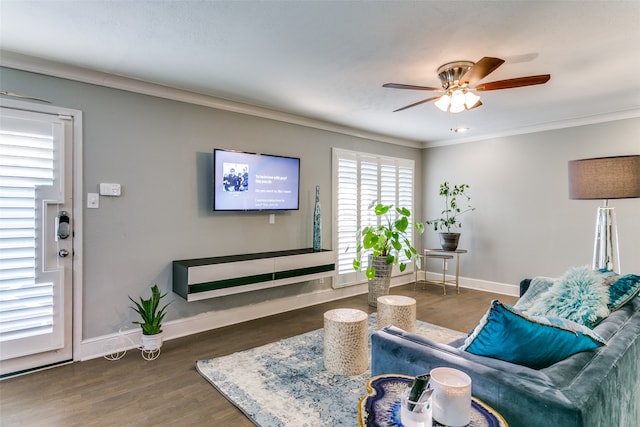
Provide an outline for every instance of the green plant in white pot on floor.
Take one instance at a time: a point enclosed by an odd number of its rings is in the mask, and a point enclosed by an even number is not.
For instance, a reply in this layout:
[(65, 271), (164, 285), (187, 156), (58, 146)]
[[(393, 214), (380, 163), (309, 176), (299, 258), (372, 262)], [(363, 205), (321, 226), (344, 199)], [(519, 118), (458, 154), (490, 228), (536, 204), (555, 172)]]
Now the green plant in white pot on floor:
[[(450, 231), (454, 227), (462, 228), (462, 224), (458, 217), (466, 213), (475, 210), (469, 203), (470, 197), (466, 192), (470, 187), (468, 184), (452, 185), (447, 181), (440, 184), (439, 196), (444, 196), (445, 208), (441, 213), (441, 217), (424, 222), (433, 227), (434, 231), (441, 230), (440, 235), (440, 241), (442, 249), (452, 251), (457, 249), (460, 233)], [(459, 197), (465, 198), (467, 206), (462, 208), (457, 201)]]
[[(401, 272), (405, 271), (407, 262), (414, 260), (419, 265), (420, 260), (407, 233), (411, 226), (410, 218), (411, 214), (410, 210), (404, 207), (393, 209), (393, 205), (384, 205), (373, 200), (368, 209), (373, 209), (378, 220), (378, 225), (364, 226), (357, 234), (356, 257), (353, 261), (353, 268), (357, 271), (361, 270), (363, 253), (369, 256), (366, 272), (366, 276), (369, 282), (369, 305), (377, 307), (377, 297), (388, 294), (392, 269), (393, 265), (398, 265)], [(420, 235), (424, 232), (424, 225), (420, 222), (414, 222), (413, 226)], [(400, 254), (404, 254), (407, 260), (405, 263)]]
[(162, 321), (166, 313), (168, 303), (159, 309), (161, 299), (167, 295), (167, 293), (162, 294), (155, 283), (151, 288), (151, 297), (147, 299), (140, 297), (138, 302), (134, 300), (129, 296), (129, 299), (135, 304), (131, 308), (140, 315), (142, 321), (135, 321), (131, 323), (140, 325), (142, 330), (142, 340), (143, 350), (151, 351), (158, 350), (162, 345)]

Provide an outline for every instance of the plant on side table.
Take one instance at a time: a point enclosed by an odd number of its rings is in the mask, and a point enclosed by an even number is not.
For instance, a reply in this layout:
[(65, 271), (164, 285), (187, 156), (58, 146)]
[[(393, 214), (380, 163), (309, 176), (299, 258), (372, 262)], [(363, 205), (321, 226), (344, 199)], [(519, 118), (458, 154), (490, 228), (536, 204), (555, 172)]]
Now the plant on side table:
[(142, 330), (142, 340), (143, 350), (150, 351), (158, 350), (162, 345), (162, 321), (165, 315), (165, 311), (169, 303), (165, 304), (162, 308), (159, 309), (160, 300), (167, 295), (167, 293), (161, 294), (157, 285), (155, 283), (151, 288), (151, 297), (147, 299), (140, 297), (140, 302), (136, 302), (129, 295), (129, 299), (136, 305), (131, 307), (136, 312), (140, 315), (142, 321), (135, 321), (131, 323), (140, 325)]
[[(470, 187), (468, 184), (452, 185), (446, 181), (440, 184), (440, 188), (439, 195), (444, 197), (445, 204), (445, 208), (441, 213), (442, 217), (424, 222), (433, 227), (434, 231), (442, 230), (446, 229), (446, 232), (440, 231), (440, 242), (443, 250), (454, 251), (457, 249), (460, 233), (451, 232), (452, 227), (462, 228), (462, 224), (458, 218), (461, 215), (467, 212), (475, 210), (469, 203), (470, 197), (466, 192)], [(458, 203), (457, 197), (464, 196), (467, 204), (466, 208), (461, 208)]]
[[(420, 259), (407, 234), (407, 230), (411, 225), (410, 221), (411, 211), (406, 208), (396, 208), (392, 211), (393, 205), (384, 205), (374, 200), (368, 207), (374, 210), (379, 225), (364, 226), (357, 234), (356, 256), (353, 262), (353, 268), (357, 271), (361, 270), (363, 254), (368, 254), (369, 258), (366, 273), (369, 285), (369, 305), (377, 307), (377, 297), (388, 294), (392, 269), (393, 265), (398, 265), (401, 272), (406, 270), (406, 262), (400, 260), (401, 253), (405, 255), (408, 261), (415, 260), (419, 267)], [(414, 226), (418, 233), (422, 234), (425, 226), (420, 222), (414, 222)], [(395, 220), (392, 216), (392, 212), (396, 214)]]

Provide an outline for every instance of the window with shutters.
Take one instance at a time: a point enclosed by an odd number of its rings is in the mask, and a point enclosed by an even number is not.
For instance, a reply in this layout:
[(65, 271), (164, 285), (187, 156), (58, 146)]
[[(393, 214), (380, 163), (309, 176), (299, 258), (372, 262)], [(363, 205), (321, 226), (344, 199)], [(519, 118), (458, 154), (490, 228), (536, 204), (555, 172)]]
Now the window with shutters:
[[(337, 269), (338, 277), (336, 287), (348, 286), (366, 281), (365, 271), (367, 260), (363, 258), (363, 266), (360, 272), (354, 271), (352, 263), (356, 253), (356, 232), (364, 226), (377, 224), (378, 218), (368, 206), (374, 201), (399, 207), (407, 207), (413, 214), (414, 160), (379, 156), (333, 148), (334, 216), (334, 247), (337, 253)], [(414, 231), (411, 226), (408, 230), (409, 237), (413, 241)], [(413, 265), (409, 263), (405, 272), (413, 271)], [(393, 274), (398, 274), (397, 268)]]

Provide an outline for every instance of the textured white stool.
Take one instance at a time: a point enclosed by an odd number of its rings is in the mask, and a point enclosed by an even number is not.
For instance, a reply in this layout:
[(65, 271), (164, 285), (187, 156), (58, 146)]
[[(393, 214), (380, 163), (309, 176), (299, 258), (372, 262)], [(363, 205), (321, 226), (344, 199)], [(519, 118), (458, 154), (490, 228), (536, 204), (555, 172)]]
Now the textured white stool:
[(331, 372), (342, 375), (357, 375), (365, 372), (368, 368), (368, 315), (363, 311), (355, 309), (334, 309), (324, 313), (324, 364), (326, 369)]
[(393, 325), (402, 329), (408, 332), (415, 332), (416, 328), (416, 300), (410, 297), (398, 295), (386, 295), (378, 297), (377, 302), (378, 329), (382, 328), (388, 325)]

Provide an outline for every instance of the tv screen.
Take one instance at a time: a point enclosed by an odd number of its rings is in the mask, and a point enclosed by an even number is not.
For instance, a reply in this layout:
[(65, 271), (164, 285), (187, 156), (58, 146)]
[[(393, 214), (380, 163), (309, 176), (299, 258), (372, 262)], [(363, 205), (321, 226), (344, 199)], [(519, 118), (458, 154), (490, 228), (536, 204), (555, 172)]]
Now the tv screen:
[(222, 149), (213, 149), (213, 211), (248, 211), (271, 210), (299, 210), (299, 185), (300, 159), (296, 158), (234, 151)]

